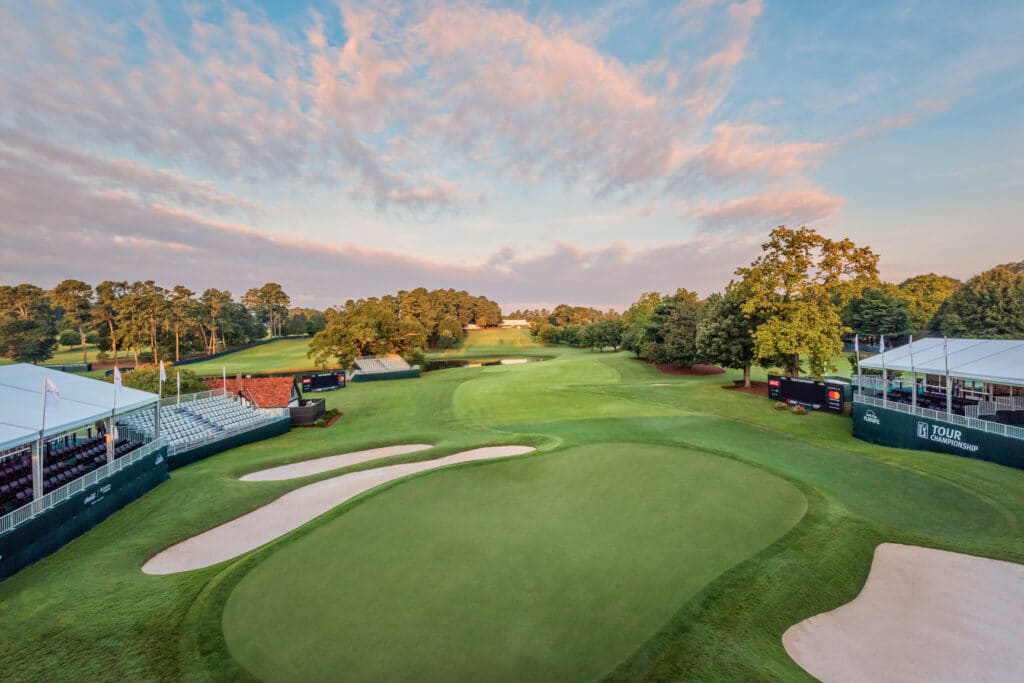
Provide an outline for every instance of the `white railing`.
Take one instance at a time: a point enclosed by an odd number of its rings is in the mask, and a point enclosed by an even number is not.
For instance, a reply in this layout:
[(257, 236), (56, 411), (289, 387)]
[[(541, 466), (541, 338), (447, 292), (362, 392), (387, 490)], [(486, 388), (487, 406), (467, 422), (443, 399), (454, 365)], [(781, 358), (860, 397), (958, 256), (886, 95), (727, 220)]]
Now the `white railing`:
[(226, 393), (225, 389), (222, 387), (210, 390), (183, 395), (179, 397), (175, 396), (171, 396), (160, 400), (161, 407), (175, 405), (204, 399), (219, 396), (224, 396)]
[(37, 515), (53, 507), (78, 492), (135, 463), (166, 445), (164, 439), (160, 438), (143, 445), (112, 462), (107, 463), (64, 485), (44, 495), (41, 499), (33, 501), (0, 518), (0, 535)]
[(942, 422), (949, 423), (1015, 439), (1024, 440), (1024, 428), (975, 418), (918, 407), (916, 408), (908, 404), (880, 399), (859, 394), (854, 394), (854, 402), (865, 404), (914, 415)]

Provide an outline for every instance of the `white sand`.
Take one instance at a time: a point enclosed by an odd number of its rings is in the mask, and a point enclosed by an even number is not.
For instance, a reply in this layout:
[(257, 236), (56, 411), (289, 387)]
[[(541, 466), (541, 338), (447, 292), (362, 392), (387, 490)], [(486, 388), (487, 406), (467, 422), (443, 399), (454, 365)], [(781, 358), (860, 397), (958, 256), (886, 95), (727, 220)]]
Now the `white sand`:
[(827, 683), (853, 681), (945, 682), (962, 681), (1024, 681), (1024, 565), (926, 548), (885, 543), (878, 546), (865, 587), (853, 601), (830, 612), (817, 615), (790, 627), (782, 637), (788, 654), (809, 673)]
[(508, 457), (532, 452), (535, 448), (523, 446), (500, 446), (475, 449), (432, 460), (395, 465), (345, 474), (299, 488), (256, 510), (175, 545), (155, 555), (143, 565), (142, 570), (148, 574), (168, 574), (204, 568), (233, 558), (263, 545), (297, 528), (354, 497), (387, 482), (415, 473), (464, 462)]
[(293, 479), (343, 468), (377, 459), (429, 449), (432, 445), (416, 444), (383, 447), (304, 461), (259, 471), (242, 476), (240, 481), (275, 481)]

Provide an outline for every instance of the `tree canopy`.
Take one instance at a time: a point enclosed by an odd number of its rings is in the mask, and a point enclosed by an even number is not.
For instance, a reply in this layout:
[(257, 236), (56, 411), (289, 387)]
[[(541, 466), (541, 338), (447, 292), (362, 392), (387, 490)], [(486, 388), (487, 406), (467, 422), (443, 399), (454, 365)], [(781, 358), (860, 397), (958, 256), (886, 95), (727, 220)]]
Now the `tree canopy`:
[(966, 282), (940, 306), (930, 326), (934, 332), (951, 336), (989, 338), (1005, 338), (1024, 339), (1024, 262), (1001, 265), (977, 275)]

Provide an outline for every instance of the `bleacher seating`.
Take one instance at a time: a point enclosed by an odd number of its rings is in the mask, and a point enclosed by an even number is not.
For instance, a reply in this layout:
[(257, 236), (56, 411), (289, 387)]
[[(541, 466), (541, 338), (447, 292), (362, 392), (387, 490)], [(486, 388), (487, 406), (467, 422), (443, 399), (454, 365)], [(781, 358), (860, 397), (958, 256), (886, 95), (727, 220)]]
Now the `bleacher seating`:
[[(107, 459), (105, 439), (101, 436), (83, 439), (71, 436), (48, 442), (43, 460), (43, 488), (44, 494), (67, 484), (106, 463)], [(27, 447), (24, 451), (0, 459), (0, 515), (6, 514), (32, 501), (32, 468), (30, 451)], [(119, 458), (137, 448), (142, 443), (121, 437), (115, 444), (115, 458)]]
[(407, 371), (412, 368), (405, 360), (398, 356), (381, 356), (379, 357), (362, 357), (355, 359), (355, 364), (361, 373), (368, 374), (403, 371)]
[[(206, 441), (214, 440), (225, 433), (242, 430), (263, 420), (264, 416), (259, 409), (228, 397), (215, 396), (173, 405), (162, 406), (160, 410), (160, 431), (172, 447), (179, 450)], [(152, 437), (155, 429), (153, 412), (146, 410), (125, 417), (126, 424)]]

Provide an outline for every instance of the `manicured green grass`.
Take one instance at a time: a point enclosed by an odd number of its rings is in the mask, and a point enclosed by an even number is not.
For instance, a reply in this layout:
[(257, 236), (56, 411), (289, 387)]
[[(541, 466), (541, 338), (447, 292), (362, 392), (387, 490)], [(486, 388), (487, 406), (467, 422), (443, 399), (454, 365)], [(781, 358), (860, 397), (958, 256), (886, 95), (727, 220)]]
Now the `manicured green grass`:
[(316, 365), (307, 355), (310, 339), (305, 337), (281, 339), (232, 353), (210, 360), (181, 366), (202, 376), (219, 376), (224, 368), (229, 376), (239, 373), (255, 373), (284, 372), (314, 369)]
[(469, 331), (463, 341), (458, 347), (441, 351), (431, 351), (426, 354), (428, 358), (469, 358), (480, 359), (510, 357), (552, 357), (560, 355), (563, 349), (559, 347), (552, 347), (537, 343), (527, 330), (495, 328)]
[[(308, 642), (321, 644), (293, 678), (331, 677), (344, 666), (350, 678), (380, 678), (372, 672), (440, 672), (476, 678), (586, 678), (702, 680), (810, 680), (785, 654), (780, 635), (791, 624), (849, 601), (862, 587), (875, 545), (883, 541), (913, 543), (1024, 562), (1024, 472), (952, 456), (880, 448), (851, 438), (849, 418), (774, 410), (769, 400), (721, 389), (740, 375), (668, 376), (624, 353), (595, 354), (557, 347), (558, 358), (541, 363), (434, 371), (420, 379), (352, 385), (325, 398), (345, 415), (333, 428), (304, 430), (222, 454), (174, 472), (170, 480), (57, 553), (0, 584), (0, 668), (4, 680), (243, 679), (252, 671), (270, 677), (301, 660)], [(164, 577), (145, 576), (138, 568), (153, 552), (333, 473), (290, 482), (242, 483), (239, 474), (273, 465), (391, 443), (434, 443), (434, 449), (389, 460), (424, 460), (475, 446), (520, 443), (539, 446), (539, 453), (503, 463), (478, 463), (430, 473), (368, 494), (253, 553), (208, 569)], [(773, 502), (767, 506), (768, 528), (748, 515), (760, 487), (797, 488), (806, 501), (806, 513), (788, 534)], [(720, 530), (712, 547), (701, 546), (697, 520)], [(286, 605), (253, 594), (272, 591), (303, 597)], [(475, 656), (491, 668), (484, 673), (470, 669)], [(743, 534), (760, 529), (760, 543)], [(427, 585), (439, 594), (420, 597)], [(574, 595), (576, 582), (590, 594)]]
[(571, 448), (554, 455), (508, 461), (419, 478), (370, 499), (271, 556), (242, 580), (227, 603), (223, 622), (230, 651), (241, 664), (262, 680), (541, 680), (592, 679), (611, 670), (671, 617), (676, 609), (712, 579), (782, 536), (803, 514), (806, 500), (795, 487), (758, 469), (691, 450), (640, 444), (604, 444)]

